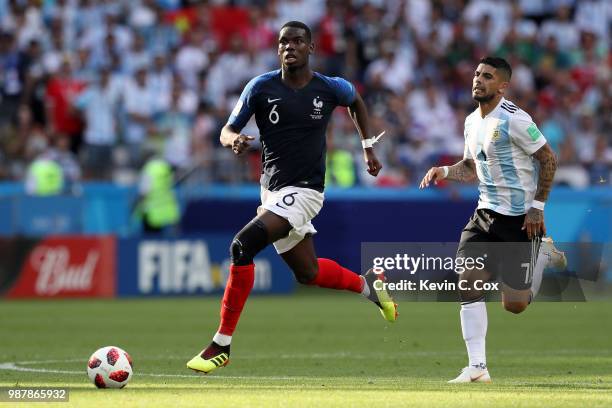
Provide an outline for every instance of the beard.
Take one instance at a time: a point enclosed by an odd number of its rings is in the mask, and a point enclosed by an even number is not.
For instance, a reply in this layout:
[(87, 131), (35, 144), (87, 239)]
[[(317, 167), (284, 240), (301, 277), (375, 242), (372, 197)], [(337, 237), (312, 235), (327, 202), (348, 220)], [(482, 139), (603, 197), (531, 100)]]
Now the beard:
[(487, 102), (491, 101), (495, 96), (495, 94), (486, 94), (488, 95), (476, 96), (473, 95), (473, 99), (478, 102), (480, 103)]

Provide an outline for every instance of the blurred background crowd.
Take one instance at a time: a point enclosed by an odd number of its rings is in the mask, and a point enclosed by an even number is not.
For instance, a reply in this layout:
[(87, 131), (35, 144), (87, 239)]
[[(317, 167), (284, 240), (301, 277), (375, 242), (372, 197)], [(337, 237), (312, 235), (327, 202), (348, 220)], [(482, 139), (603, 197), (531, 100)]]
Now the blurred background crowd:
[[(431, 165), (454, 163), (463, 153), (463, 121), (476, 105), (471, 98), (471, 80), (478, 60), (485, 55), (504, 56), (515, 70), (508, 98), (532, 115), (560, 159), (556, 183), (576, 187), (609, 186), (612, 163), (612, 50), (612, 0), (275, 0), (195, 1), (163, 0), (0, 0), (0, 179), (21, 180), (33, 159), (43, 157), (58, 161), (68, 181), (106, 180), (121, 184), (134, 183), (145, 158), (155, 155), (165, 158), (180, 174), (198, 164), (198, 171), (189, 174), (195, 183), (258, 183), (261, 166), (257, 145), (239, 161), (218, 143), (218, 136), (248, 79), (277, 68), (276, 41), (279, 28), (289, 20), (302, 20), (313, 29), (316, 51), (312, 59), (313, 69), (330, 76), (343, 76), (354, 83), (370, 108), (372, 134), (387, 132), (376, 148), (385, 168), (377, 179), (366, 176), (357, 131), (344, 109), (337, 109), (329, 127), (328, 183), (344, 187), (356, 185), (412, 186)], [(243, 133), (258, 136), (257, 128), (252, 120)]]

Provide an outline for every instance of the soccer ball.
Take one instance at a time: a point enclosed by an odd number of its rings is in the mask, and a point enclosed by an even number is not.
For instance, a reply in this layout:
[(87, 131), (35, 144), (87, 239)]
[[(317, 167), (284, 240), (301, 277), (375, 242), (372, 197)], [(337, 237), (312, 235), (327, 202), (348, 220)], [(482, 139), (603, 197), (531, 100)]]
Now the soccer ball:
[(130, 380), (133, 372), (132, 367), (132, 360), (128, 353), (116, 346), (108, 346), (99, 349), (93, 353), (88, 362), (87, 371), (90, 380), (95, 384), (97, 388), (124, 388)]

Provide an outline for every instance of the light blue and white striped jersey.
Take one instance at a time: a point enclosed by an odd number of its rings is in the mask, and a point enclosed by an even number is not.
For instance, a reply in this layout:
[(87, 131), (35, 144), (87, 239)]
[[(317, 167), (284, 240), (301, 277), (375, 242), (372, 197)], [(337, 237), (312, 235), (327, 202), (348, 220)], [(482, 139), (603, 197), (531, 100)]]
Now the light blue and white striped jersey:
[(479, 199), (478, 208), (490, 209), (501, 214), (514, 216), (525, 214), (531, 206), (537, 188), (538, 172), (538, 164), (532, 156), (536, 151), (546, 144), (546, 140), (529, 115), (511, 102), (502, 97), (498, 105), (482, 119), (479, 107), (466, 118), (464, 132), (465, 141), (464, 158), (474, 159), (479, 180)]

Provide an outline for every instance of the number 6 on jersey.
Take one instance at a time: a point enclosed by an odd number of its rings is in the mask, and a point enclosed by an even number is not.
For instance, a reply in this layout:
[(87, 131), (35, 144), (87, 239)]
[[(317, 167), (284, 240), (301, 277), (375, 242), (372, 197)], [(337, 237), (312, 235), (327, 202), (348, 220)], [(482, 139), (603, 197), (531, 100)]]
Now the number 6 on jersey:
[(276, 109), (278, 105), (276, 103), (272, 108), (269, 115), (269, 119), (272, 124), (276, 124), (278, 123), (280, 118), (278, 113), (276, 110)]

